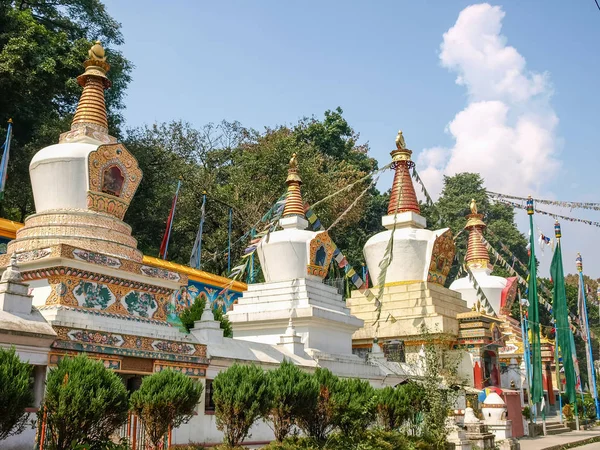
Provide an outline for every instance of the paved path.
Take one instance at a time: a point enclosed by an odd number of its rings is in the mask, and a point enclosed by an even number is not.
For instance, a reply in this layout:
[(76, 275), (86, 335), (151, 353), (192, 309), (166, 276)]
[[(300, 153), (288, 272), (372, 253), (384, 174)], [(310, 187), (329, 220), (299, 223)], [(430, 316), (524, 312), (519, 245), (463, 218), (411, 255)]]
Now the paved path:
[[(585, 440), (594, 437), (600, 437), (600, 428), (597, 427), (591, 430), (575, 432), (575, 431), (558, 435), (537, 437), (532, 439), (524, 438), (519, 440), (521, 450), (542, 450), (551, 449), (557, 446)], [(588, 450), (600, 450), (600, 442), (576, 448)]]

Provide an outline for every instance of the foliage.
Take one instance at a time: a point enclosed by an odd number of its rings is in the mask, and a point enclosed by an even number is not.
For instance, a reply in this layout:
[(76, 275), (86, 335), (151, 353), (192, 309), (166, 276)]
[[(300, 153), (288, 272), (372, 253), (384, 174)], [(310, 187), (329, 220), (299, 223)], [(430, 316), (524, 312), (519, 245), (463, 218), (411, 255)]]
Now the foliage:
[(349, 379), (340, 379), (332, 395), (332, 400), (335, 412), (334, 423), (344, 436), (353, 437), (361, 434), (374, 422), (377, 409), (377, 394), (368, 381), (357, 379), (359, 378), (351, 378)]
[[(205, 307), (206, 299), (203, 297), (197, 296), (194, 301), (191, 307), (183, 311), (180, 315), (180, 319), (184, 326), (188, 332), (194, 327), (194, 322), (200, 320)], [(233, 337), (233, 333), (231, 324), (221, 308), (216, 303), (213, 307), (213, 313), (215, 320), (220, 321), (220, 327), (223, 331), (224, 337)]]
[(268, 387), (265, 374), (261, 368), (254, 365), (244, 365), (234, 364), (225, 371), (218, 374), (213, 381), (213, 399), (215, 406), (215, 412), (217, 428), (224, 433), (224, 444), (231, 446), (238, 446), (248, 435), (249, 429), (259, 417), (264, 417), (269, 406)]
[(191, 418), (203, 392), (203, 386), (182, 373), (170, 370), (164, 370), (150, 376), (144, 377), (140, 388), (131, 395), (131, 408), (138, 416), (145, 426), (147, 436), (154, 448), (158, 448), (161, 441), (170, 428), (175, 428), (186, 422)]
[(567, 421), (571, 421), (574, 420), (574, 410), (573, 406), (569, 404), (565, 404), (563, 407), (563, 414), (565, 418)]
[(525, 406), (522, 410), (522, 414), (524, 418), (528, 421), (532, 419), (531, 411), (529, 407), (530, 406)]
[(336, 426), (336, 409), (333, 397), (337, 390), (340, 380), (327, 369), (321, 368), (317, 368), (314, 373), (313, 376), (318, 386), (318, 391), (314, 408), (306, 408), (302, 410), (297, 418), (298, 425), (305, 434), (319, 442), (325, 441), (327, 437)]
[(417, 414), (423, 409), (425, 401), (423, 387), (414, 382), (410, 381), (397, 387), (388, 386), (378, 391), (377, 416), (379, 424), (387, 431), (399, 430), (397, 429), (405, 423), (413, 429), (417, 421)]
[(269, 401), (266, 418), (271, 424), (277, 441), (280, 442), (290, 434), (296, 422), (296, 418), (305, 410), (315, 410), (318, 393), (318, 385), (311, 375), (304, 372), (290, 361), (284, 360), (277, 369), (267, 372), (267, 379), (269, 395)]
[(23, 222), (25, 216), (34, 212), (32, 193), (28, 173), (29, 163), (36, 152), (45, 146), (57, 143), (60, 133), (67, 131), (82, 89), (74, 79), (84, 71), (82, 66), (93, 40), (100, 39), (105, 46), (111, 68), (109, 76), (114, 85), (106, 93), (110, 130), (115, 136), (120, 134), (122, 103), (125, 89), (130, 80), (131, 65), (113, 45), (123, 44), (120, 26), (106, 11), (100, 0), (58, 0), (50, 2), (28, 1), (0, 2), (0, 101), (0, 136), (5, 136), (7, 119), (12, 118), (14, 122), (8, 177), (12, 181), (7, 183), (5, 199), (0, 206), (0, 216)]
[(0, 347), (0, 441), (1, 441), (12, 435), (18, 434), (22, 432), (26, 426), (28, 415), (25, 411), (26, 408), (32, 405), (34, 398), (29, 382), (32, 368), (28, 363), (21, 362), (14, 348), (6, 349)]
[(112, 433), (127, 420), (128, 396), (125, 386), (117, 375), (103, 366), (102, 362), (89, 359), (82, 354), (74, 358), (63, 358), (56, 368), (51, 370), (47, 378), (45, 398), (38, 414), (40, 420), (46, 411), (47, 434), (51, 442), (50, 447), (54, 450), (69, 450), (74, 446), (81, 444), (88, 444), (90, 449), (96, 450), (104, 449)]
[(448, 336), (431, 334), (428, 329), (422, 329), (425, 341), (421, 362), (424, 373), (422, 381), (424, 400), (424, 422), (423, 426), (424, 436), (430, 443), (433, 450), (445, 449), (447, 433), (446, 420), (454, 405), (459, 393), (461, 381), (458, 377), (458, 368), (460, 361), (460, 350), (456, 349), (451, 351), (452, 338)]

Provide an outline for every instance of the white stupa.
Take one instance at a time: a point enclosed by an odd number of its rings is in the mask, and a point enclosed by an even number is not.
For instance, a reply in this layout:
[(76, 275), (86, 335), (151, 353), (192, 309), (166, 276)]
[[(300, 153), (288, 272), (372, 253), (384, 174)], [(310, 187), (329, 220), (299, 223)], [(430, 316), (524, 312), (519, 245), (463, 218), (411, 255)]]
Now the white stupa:
[(30, 164), (30, 175), (34, 197), (36, 213), (26, 219), (24, 227), (17, 232), (17, 237), (8, 246), (8, 253), (42, 250), (56, 244), (65, 244), (92, 252), (99, 252), (140, 262), (143, 254), (137, 249), (137, 242), (131, 235), (131, 227), (121, 221), (141, 180), (142, 174), (136, 159), (109, 134), (104, 95), (104, 90), (111, 84), (106, 75), (110, 67), (106, 60), (104, 49), (97, 41), (88, 52), (89, 59), (84, 63), (85, 72), (77, 78), (83, 90), (69, 133), (62, 134), (58, 143), (40, 150), (33, 158)]
[[(362, 292), (354, 291), (349, 301), (352, 313), (365, 321), (365, 326), (354, 334), (354, 345), (358, 347), (366, 345), (376, 337), (382, 342), (387, 339), (406, 339), (421, 336), (425, 326), (430, 332), (458, 334), (457, 314), (467, 311), (466, 304), (457, 293), (445, 288), (444, 284), (453, 261), (455, 249), (451, 231), (447, 228), (433, 231), (426, 229), (426, 220), (421, 214), (409, 170), (415, 165), (411, 160), (412, 151), (407, 149), (401, 131), (396, 140), (396, 148), (391, 153), (395, 174), (387, 214), (382, 219), (382, 225), (387, 229), (370, 238), (365, 245), (364, 254), (374, 288), (372, 292), (378, 292), (377, 284), (381, 270), (380, 264), (385, 258), (393, 232), (392, 259), (386, 273), (383, 295), (381, 299), (381, 313), (377, 314), (375, 304)], [(376, 325), (378, 315), (380, 320)], [(418, 346), (413, 350), (418, 352)]]
[(235, 338), (272, 344), (279, 344), (283, 336), (289, 338), (291, 328), (300, 336), (306, 351), (352, 356), (352, 334), (364, 323), (351, 315), (336, 288), (326, 285), (322, 281), (327, 274), (335, 247), (327, 232), (314, 232), (306, 229), (309, 224), (305, 217), (300, 187), (302, 182), (298, 172), (298, 165), (295, 153), (290, 161), (287, 180), (288, 190), (284, 211), (278, 225), (283, 229), (268, 234), (259, 242), (257, 251), (266, 283), (248, 285), (248, 289), (228, 313)]
[[(488, 251), (483, 240), (483, 231), (487, 225), (482, 221), (483, 215), (478, 213), (475, 200), (473, 199), (470, 204), (471, 214), (467, 215), (467, 223), (465, 228), (469, 233), (467, 252), (465, 258), (465, 263), (470, 270), (479, 286), (487, 299), (492, 310), (485, 312), (490, 313), (501, 314), (503, 305), (503, 296), (506, 297), (507, 279), (505, 278), (491, 275), (493, 267), (491, 266)], [(477, 293), (472, 281), (466, 276), (456, 280), (450, 285), (450, 289), (461, 293), (469, 308), (477, 307), (478, 298)]]

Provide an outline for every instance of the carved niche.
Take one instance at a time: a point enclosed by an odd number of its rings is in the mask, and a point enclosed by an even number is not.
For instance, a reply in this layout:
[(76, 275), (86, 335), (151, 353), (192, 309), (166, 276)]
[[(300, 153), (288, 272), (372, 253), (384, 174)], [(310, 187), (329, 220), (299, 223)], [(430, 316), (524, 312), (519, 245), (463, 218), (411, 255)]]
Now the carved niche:
[(335, 245), (326, 231), (319, 233), (310, 241), (309, 263), (307, 266), (307, 275), (314, 275), (324, 279), (327, 274), (336, 247)]
[(88, 174), (89, 178), (87, 198), (88, 209), (109, 214), (122, 220), (137, 189), (142, 177), (142, 172), (135, 157), (120, 143), (102, 145), (88, 155)]
[(455, 247), (453, 237), (451, 232), (449, 229), (436, 238), (433, 246), (427, 279), (429, 281), (443, 286), (451, 268), (454, 259), (455, 251)]

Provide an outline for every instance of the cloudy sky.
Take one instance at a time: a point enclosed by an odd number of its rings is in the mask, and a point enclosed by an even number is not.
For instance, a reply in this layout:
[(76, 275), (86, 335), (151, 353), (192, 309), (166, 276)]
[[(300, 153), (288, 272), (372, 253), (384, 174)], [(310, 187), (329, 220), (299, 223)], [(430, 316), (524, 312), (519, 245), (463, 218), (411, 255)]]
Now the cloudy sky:
[[(126, 42), (122, 50), (136, 66), (128, 92), (126, 118), (129, 126), (184, 118), (196, 126), (228, 119), (256, 128), (294, 122), (307, 115), (321, 116), (325, 110), (339, 106), (382, 165), (388, 162), (397, 130), (401, 128), (428, 190), (436, 196), (442, 187), (442, 176), (466, 171), (481, 172), (489, 190), (515, 195), (575, 201), (600, 202), (598, 144), (600, 140), (598, 76), (599, 72), (600, 13), (593, 0), (566, 2), (559, 0), (509, 0), (503, 3), (477, 3), (441, 0), (360, 2), (334, 1), (283, 2), (275, 0), (205, 2), (177, 0), (171, 1), (105, 0), (109, 12), (122, 23)], [(562, 222), (565, 272), (573, 272), (576, 251), (583, 253), (585, 273), (600, 278), (600, 228), (577, 223)], [(559, 214), (600, 221), (600, 212), (539, 207)], [(536, 228), (552, 235), (553, 218), (536, 215)], [(547, 276), (551, 252), (542, 254), (542, 276)], [(525, 212), (516, 213), (520, 230), (527, 232)], [(391, 175), (381, 178), (380, 189), (388, 189)]]

